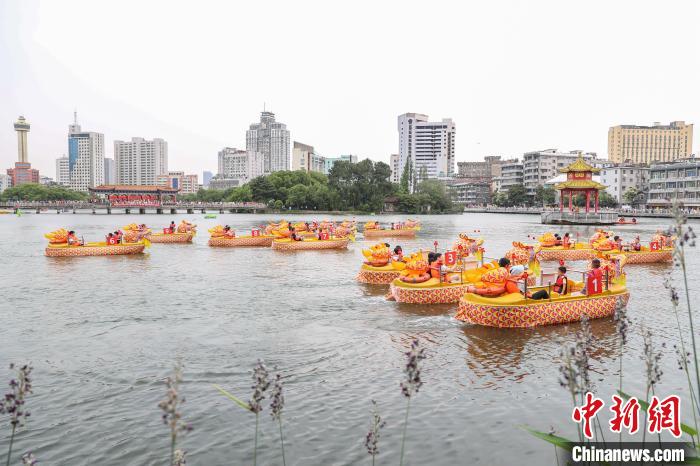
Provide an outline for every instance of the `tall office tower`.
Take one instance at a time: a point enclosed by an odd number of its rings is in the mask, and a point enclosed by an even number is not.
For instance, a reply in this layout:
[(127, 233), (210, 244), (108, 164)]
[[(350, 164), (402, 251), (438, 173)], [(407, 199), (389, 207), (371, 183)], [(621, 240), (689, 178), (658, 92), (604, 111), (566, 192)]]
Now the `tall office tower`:
[(69, 186), (73, 189), (79, 191), (87, 192), (89, 188), (99, 186), (104, 184), (104, 134), (95, 132), (83, 132), (77, 121), (77, 114), (74, 114), (74, 120), (73, 124), (69, 125), (68, 144), (68, 152), (70, 179)]
[(268, 174), (277, 171), (290, 170), (290, 132), (286, 129), (286, 125), (275, 121), (275, 116), (273, 112), (261, 111), (260, 123), (252, 123), (246, 133), (246, 150), (250, 152), (258, 153), (262, 154), (263, 160), (263, 174)]
[(128, 141), (114, 141), (115, 170), (117, 184), (126, 185), (144, 185), (153, 186), (157, 184), (158, 176), (168, 174), (168, 146), (165, 140), (158, 138), (149, 141), (139, 137), (135, 137)]

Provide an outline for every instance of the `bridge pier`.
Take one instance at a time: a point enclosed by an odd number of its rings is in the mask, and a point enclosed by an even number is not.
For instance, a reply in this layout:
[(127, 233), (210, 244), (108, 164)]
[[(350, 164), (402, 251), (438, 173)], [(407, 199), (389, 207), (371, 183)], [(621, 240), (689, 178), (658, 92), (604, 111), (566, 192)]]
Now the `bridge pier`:
[(161, 208), (157, 208), (156, 210), (156, 214), (163, 214), (163, 209)]
[(173, 208), (171, 208), (170, 211), (170, 213), (174, 215), (175, 214), (177, 214), (177, 209)]
[(140, 208), (139, 210), (139, 214), (144, 214), (146, 213), (146, 209), (144, 208)]
[(111, 212), (111, 207), (107, 207), (107, 214), (110, 215), (111, 215), (112, 211)]
[(96, 210), (94, 207), (92, 210), (92, 214), (95, 215), (96, 214)]
[(125, 214), (129, 215), (130, 213), (131, 215), (131, 209), (127, 208), (125, 208)]

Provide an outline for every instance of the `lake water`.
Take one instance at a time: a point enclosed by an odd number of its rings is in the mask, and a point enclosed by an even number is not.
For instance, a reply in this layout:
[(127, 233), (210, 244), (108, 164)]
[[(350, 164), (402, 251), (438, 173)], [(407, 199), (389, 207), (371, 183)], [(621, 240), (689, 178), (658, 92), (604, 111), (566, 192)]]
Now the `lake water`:
[[(546, 431), (553, 425), (562, 436), (575, 437), (569, 394), (558, 383), (558, 356), (563, 343), (572, 342), (579, 324), (527, 329), (494, 329), (466, 325), (453, 319), (457, 305), (433, 306), (402, 305), (384, 300), (386, 287), (360, 285), (354, 280), (362, 260), (361, 249), (374, 243), (359, 240), (346, 251), (279, 252), (268, 249), (209, 249), (207, 229), (221, 222), (243, 231), (277, 218), (269, 215), (223, 215), (208, 221), (202, 215), (170, 216), (48, 214), (0, 217), (0, 286), (0, 380), (3, 392), (9, 379), (8, 362), (33, 362), (35, 394), (27, 402), (32, 414), (28, 427), (19, 434), (15, 451), (32, 450), (44, 465), (167, 465), (169, 438), (157, 405), (164, 394), (163, 381), (179, 357), (184, 363), (183, 417), (195, 427), (181, 442), (191, 465), (251, 464), (254, 417), (218, 394), (212, 384), (222, 385), (245, 400), (250, 398), (250, 370), (258, 358), (282, 371), (286, 384), (284, 423), (287, 465), (370, 464), (363, 444), (370, 420), (371, 399), (376, 400), (387, 425), (382, 432), (378, 464), (397, 464), (405, 404), (399, 388), (407, 347), (418, 337), (427, 351), (423, 374), (425, 384), (413, 400), (408, 428), (406, 465), (489, 464), (556, 464), (551, 446), (530, 436), (518, 427), (524, 424)], [(628, 266), (629, 314), (633, 323), (625, 361), (625, 390), (643, 396), (645, 381), (640, 330), (644, 324), (667, 342), (658, 394), (685, 393), (685, 375), (678, 370), (672, 346), (677, 340), (676, 322), (662, 282), (673, 270), (670, 264)], [(198, 224), (200, 233), (192, 245), (153, 245), (145, 255), (116, 257), (46, 258), (44, 233), (60, 227), (74, 229), (87, 240), (98, 240), (107, 232), (130, 222), (144, 222), (155, 229), (184, 217)], [(537, 216), (490, 214), (421, 217), (423, 229), (415, 240), (400, 241), (405, 251), (452, 244), (458, 233), (467, 232), (486, 238), (487, 256), (500, 256), (512, 242), (547, 231)], [(607, 400), (618, 383), (617, 339), (612, 318), (591, 322), (594, 335), (593, 378), (598, 394)], [(280, 464), (278, 431), (267, 410), (262, 413), (258, 464)], [(639, 233), (644, 241), (671, 219), (641, 219), (639, 225), (616, 228), (626, 238)], [(698, 253), (689, 255), (692, 292), (698, 297)], [(0, 459), (7, 448), (6, 430), (0, 430)], [(574, 227), (567, 229), (587, 238), (593, 230)], [(400, 217), (380, 217), (384, 223)]]

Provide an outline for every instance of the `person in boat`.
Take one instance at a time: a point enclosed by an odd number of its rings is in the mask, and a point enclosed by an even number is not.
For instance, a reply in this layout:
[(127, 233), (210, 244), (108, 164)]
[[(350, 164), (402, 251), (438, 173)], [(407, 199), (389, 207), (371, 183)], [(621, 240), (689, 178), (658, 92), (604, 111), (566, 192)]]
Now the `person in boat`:
[(591, 262), (591, 268), (586, 274), (586, 279), (584, 282), (584, 287), (581, 293), (584, 295), (588, 294), (587, 286), (588, 278), (591, 277), (594, 279), (599, 281), (599, 283), (602, 283), (603, 277), (603, 271), (601, 268), (601, 264), (600, 259), (595, 258)]
[(566, 249), (570, 248), (571, 247), (570, 234), (568, 231), (567, 233), (565, 233), (562, 239), (562, 246)]
[(123, 234), (121, 231), (122, 230), (118, 230), (113, 233), (116, 240), (116, 243), (121, 243)]
[(106, 244), (111, 245), (116, 243), (116, 241), (113, 233), (111, 232), (110, 232), (106, 235), (105, 240)]
[(562, 239), (560, 235), (558, 234), (556, 234), (554, 235), (555, 239), (555, 246), (561, 246), (562, 244)]
[(404, 257), (402, 248), (399, 244), (394, 248), (393, 253), (392, 260), (399, 262), (402, 262)]
[(636, 236), (632, 242), (630, 244), (631, 249), (634, 251), (641, 251), (641, 244), (640, 237), (638, 236)]
[(617, 235), (613, 237), (613, 239), (615, 246), (616, 249), (618, 249), (618, 251), (622, 251), (623, 247), (623, 242), (621, 237)]
[(290, 238), (293, 241), (302, 241), (303, 239), (302, 237), (298, 236), (295, 229), (290, 224), (289, 230), (291, 231)]
[(510, 261), (508, 258), (503, 257), (499, 259), (499, 263), (498, 263), (500, 268), (504, 268), (509, 271), (511, 262)]
[(175, 233), (176, 231), (176, 225), (174, 221), (171, 221), (169, 228), (169, 233)]
[(223, 229), (224, 233), (224, 237), (229, 238), (235, 238), (235, 233), (228, 224)]
[(636, 218), (632, 218), (632, 223), (635, 224), (637, 223), (637, 219)]
[(67, 241), (69, 245), (77, 246), (81, 246), (82, 242), (78, 239), (74, 231), (72, 230), (68, 232)]
[[(568, 279), (566, 275), (567, 270), (565, 266), (560, 266), (558, 269), (557, 277), (555, 282), (552, 286), (552, 291), (560, 295), (564, 295), (569, 292), (569, 288)], [(542, 288), (529, 296), (532, 299), (536, 300), (549, 299), (550, 297), (548, 291)]]

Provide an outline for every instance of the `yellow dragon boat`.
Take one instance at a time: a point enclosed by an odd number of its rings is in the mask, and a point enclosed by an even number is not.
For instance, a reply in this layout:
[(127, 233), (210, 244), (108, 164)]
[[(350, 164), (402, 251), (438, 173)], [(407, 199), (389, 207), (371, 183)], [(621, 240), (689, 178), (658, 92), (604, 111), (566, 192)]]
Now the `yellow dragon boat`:
[(396, 237), (411, 238), (415, 237), (417, 233), (421, 228), (419, 223), (415, 221), (410, 220), (402, 224), (400, 228), (390, 229), (385, 229), (379, 228), (379, 223), (374, 221), (366, 222), (364, 226), (363, 234), (365, 238)]
[(177, 227), (175, 232), (167, 233), (152, 233), (149, 238), (154, 243), (190, 243), (196, 235), (196, 225), (184, 220), (183, 219)]
[[(461, 321), (485, 326), (518, 328), (549, 325), (580, 321), (583, 316), (592, 319), (606, 317), (613, 315), (617, 307), (628, 303), (629, 293), (624, 285), (614, 284), (600, 294), (587, 296), (575, 292), (571, 294), (561, 295), (553, 293), (551, 299), (535, 300), (525, 297), (519, 293), (511, 293), (496, 297), (481, 296), (473, 293), (466, 293), (459, 301), (459, 307), (455, 318)], [(545, 287), (534, 287), (528, 290), (548, 289)]]
[(211, 236), (207, 244), (212, 247), (270, 247), (275, 236), (270, 234), (264, 234), (258, 231), (256, 235), (230, 236), (233, 232), (229, 230), (231, 234), (227, 234), (226, 228), (220, 225), (208, 230)]
[(326, 240), (320, 240), (316, 238), (307, 238), (300, 241), (296, 241), (289, 238), (275, 238), (272, 242), (272, 249), (283, 251), (314, 250), (341, 249), (347, 249), (350, 238), (348, 237), (332, 237)]
[(539, 261), (581, 261), (593, 259), (601, 253), (612, 249), (605, 237), (606, 231), (598, 230), (588, 243), (574, 242), (567, 247), (556, 244), (559, 242), (551, 232), (546, 233), (537, 239), (539, 243), (536, 249), (536, 256)]
[(634, 264), (651, 263), (668, 262), (672, 261), (674, 248), (670, 247), (653, 250), (647, 247), (642, 247), (641, 251), (611, 251), (603, 253), (603, 257), (608, 258), (615, 256), (624, 256), (626, 259), (626, 264)]
[(370, 284), (389, 284), (401, 275), (401, 271), (405, 269), (406, 264), (403, 262), (391, 261), (391, 250), (383, 243), (380, 243), (368, 249), (362, 250), (363, 255), (368, 259), (363, 264), (357, 276), (357, 281), (361, 283)]
[(131, 243), (127, 242), (114, 244), (108, 244), (105, 242), (93, 242), (82, 245), (72, 245), (68, 243), (68, 232), (64, 229), (60, 229), (44, 235), (49, 240), (49, 244), (45, 249), (45, 255), (49, 257), (72, 257), (95, 256), (127, 255), (143, 253), (145, 247), (150, 246), (150, 241), (145, 238), (137, 242)]

